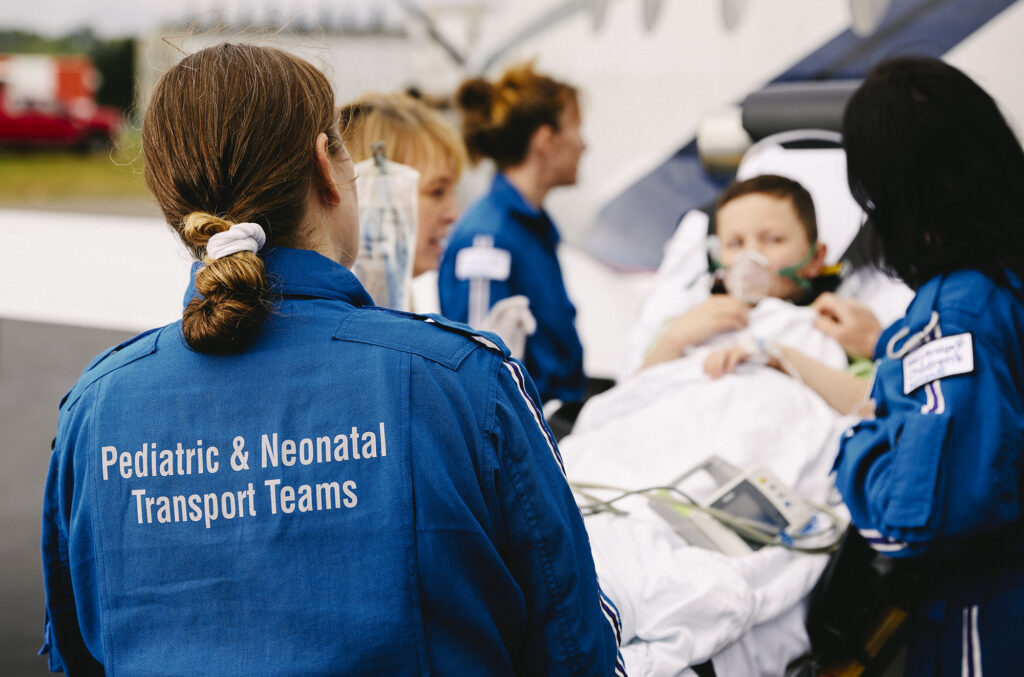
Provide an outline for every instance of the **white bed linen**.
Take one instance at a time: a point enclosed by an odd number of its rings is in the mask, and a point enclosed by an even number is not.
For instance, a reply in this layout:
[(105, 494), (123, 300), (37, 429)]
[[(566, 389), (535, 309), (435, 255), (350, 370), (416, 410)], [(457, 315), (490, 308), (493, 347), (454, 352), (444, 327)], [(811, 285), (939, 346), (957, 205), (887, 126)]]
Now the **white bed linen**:
[[(616, 504), (629, 512), (628, 516), (597, 515), (586, 519), (601, 585), (619, 608), (623, 618), (623, 653), (631, 675), (689, 675), (688, 666), (713, 658), (719, 675), (778, 675), (789, 661), (805, 652), (809, 645), (803, 625), (803, 603), (827, 559), (769, 547), (738, 559), (688, 545), (637, 496)], [(703, 347), (680, 359), (644, 370), (587, 403), (572, 434), (560, 443), (569, 479), (633, 489), (664, 484), (713, 454), (743, 469), (762, 463), (803, 496), (822, 503), (834, 496), (829, 476), (839, 433), (848, 425), (815, 394), (795, 379), (768, 368), (744, 363), (735, 374), (713, 381), (703, 375), (703, 361), (711, 347)], [(813, 311), (769, 298), (751, 311), (748, 333), (796, 347), (836, 368), (846, 364), (840, 346), (813, 328)], [(737, 339), (736, 333), (717, 338), (718, 348)]]
[(705, 212), (695, 209), (686, 213), (672, 236), (666, 244), (663, 259), (656, 273), (650, 294), (645, 299), (636, 322), (629, 333), (617, 380), (624, 380), (637, 371), (650, 344), (666, 320), (682, 314), (706, 298), (710, 294), (711, 281), (706, 254), (707, 233), (709, 218)]

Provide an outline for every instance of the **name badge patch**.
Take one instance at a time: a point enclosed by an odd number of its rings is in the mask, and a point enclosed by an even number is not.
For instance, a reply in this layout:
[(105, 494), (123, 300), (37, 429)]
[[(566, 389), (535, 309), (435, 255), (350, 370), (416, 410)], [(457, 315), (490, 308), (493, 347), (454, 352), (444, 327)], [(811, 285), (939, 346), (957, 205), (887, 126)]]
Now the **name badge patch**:
[(456, 254), (455, 269), (456, 278), (461, 280), (474, 279), (481, 279), (503, 281), (509, 279), (511, 263), (511, 256), (509, 251), (488, 246), (472, 246), (461, 250)]
[(904, 394), (909, 394), (927, 383), (949, 376), (971, 373), (974, 369), (973, 337), (968, 332), (944, 337), (931, 341), (907, 354), (902, 361)]

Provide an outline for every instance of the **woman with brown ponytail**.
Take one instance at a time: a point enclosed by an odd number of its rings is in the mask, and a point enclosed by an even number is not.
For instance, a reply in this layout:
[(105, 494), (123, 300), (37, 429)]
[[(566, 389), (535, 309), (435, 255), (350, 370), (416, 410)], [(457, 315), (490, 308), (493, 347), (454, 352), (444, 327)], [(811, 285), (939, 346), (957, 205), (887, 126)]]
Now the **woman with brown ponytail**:
[(557, 450), (539, 419), (533, 382), (499, 349), (462, 328), (377, 309), (348, 268), (356, 253), (358, 227), (351, 161), (340, 139), (332, 86), (312, 65), (276, 49), (225, 43), (188, 56), (160, 79), (146, 113), (142, 134), (147, 181), (168, 221), (197, 260), (182, 321), (147, 332), (95, 358), (62, 402), (44, 501), (43, 558), (50, 668), (71, 674), (182, 675), (414, 675), (614, 674), (617, 663), (617, 615), (598, 587), (582, 520), (563, 475)]
[(583, 351), (574, 323), (576, 311), (566, 292), (555, 250), (561, 236), (543, 205), (551, 188), (576, 184), (578, 164), (585, 145), (580, 134), (580, 112), (577, 93), (572, 86), (535, 72), (530, 64), (511, 68), (495, 83), (477, 77), (463, 83), (456, 96), (462, 115), (463, 134), (471, 159), (491, 158), (498, 169), (488, 194), (468, 209), (455, 227), (440, 267), (439, 286), (442, 314), (450, 319), (473, 323), (495, 303), (511, 296), (525, 296), (538, 327), (526, 340), (524, 362), (544, 401), (579, 402), (585, 397), (586, 381), (583, 370)]

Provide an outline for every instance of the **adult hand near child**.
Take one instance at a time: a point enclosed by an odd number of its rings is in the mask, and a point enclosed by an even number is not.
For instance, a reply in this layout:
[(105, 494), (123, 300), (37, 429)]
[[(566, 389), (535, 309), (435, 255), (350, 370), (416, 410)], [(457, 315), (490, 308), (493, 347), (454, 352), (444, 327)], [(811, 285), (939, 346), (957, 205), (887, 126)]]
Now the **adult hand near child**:
[(873, 358), (876, 343), (883, 329), (871, 310), (861, 302), (848, 298), (842, 298), (827, 292), (822, 294), (811, 304), (818, 314), (815, 324), (817, 328), (837, 341), (850, 356), (857, 357)]
[(713, 336), (726, 331), (736, 331), (744, 328), (748, 325), (749, 305), (729, 295), (715, 294), (682, 315), (670, 321), (666, 328), (654, 343), (644, 362), (644, 367), (678, 358), (691, 346), (700, 345)]

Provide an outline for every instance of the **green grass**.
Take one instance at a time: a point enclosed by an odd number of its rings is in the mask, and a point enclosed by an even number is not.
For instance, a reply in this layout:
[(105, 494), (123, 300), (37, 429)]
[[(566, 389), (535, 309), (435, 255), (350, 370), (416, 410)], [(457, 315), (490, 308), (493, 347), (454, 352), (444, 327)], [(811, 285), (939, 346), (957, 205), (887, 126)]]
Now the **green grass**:
[(0, 206), (58, 206), (64, 202), (138, 201), (148, 197), (142, 176), (142, 162), (139, 150), (138, 134), (124, 134), (110, 152), (90, 155), (68, 151), (48, 150), (0, 150)]

